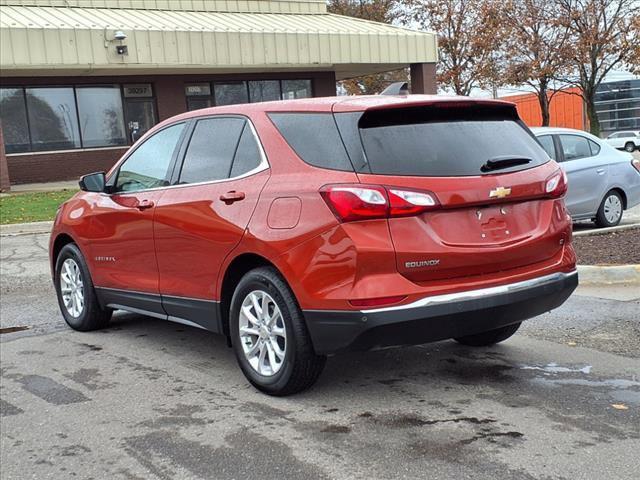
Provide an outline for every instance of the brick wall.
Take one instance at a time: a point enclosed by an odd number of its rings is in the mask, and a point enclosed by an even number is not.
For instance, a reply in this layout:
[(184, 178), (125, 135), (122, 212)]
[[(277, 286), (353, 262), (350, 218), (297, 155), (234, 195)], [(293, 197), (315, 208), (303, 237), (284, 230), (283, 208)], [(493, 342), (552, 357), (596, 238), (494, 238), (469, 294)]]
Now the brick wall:
[(8, 156), (7, 161), (10, 179), (12, 184), (49, 182), (75, 179), (85, 174), (98, 171), (108, 171), (127, 149), (127, 147), (115, 149), (103, 149), (33, 154), (32, 153)]
[[(74, 77), (36, 77), (30, 78), (2, 77), (0, 84), (9, 86), (58, 85), (148, 83), (153, 85), (157, 105), (158, 119), (161, 121), (186, 111), (185, 84), (190, 83), (233, 80), (274, 79), (293, 79), (304, 78), (311, 79), (315, 96), (331, 96), (336, 94), (335, 72), (295, 72), (289, 73), (240, 74), (210, 75), (164, 75), (96, 77), (92, 76)], [(75, 179), (84, 174), (108, 169), (126, 152), (126, 147), (121, 149), (101, 149), (39, 153), (12, 154), (6, 157), (9, 177), (12, 184), (34, 183)]]

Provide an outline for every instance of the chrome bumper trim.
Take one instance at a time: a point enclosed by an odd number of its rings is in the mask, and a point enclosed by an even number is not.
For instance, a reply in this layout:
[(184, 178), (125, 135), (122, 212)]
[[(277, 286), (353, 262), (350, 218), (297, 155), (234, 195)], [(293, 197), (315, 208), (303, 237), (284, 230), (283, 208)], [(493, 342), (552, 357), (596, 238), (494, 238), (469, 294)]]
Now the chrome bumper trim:
[(542, 286), (566, 279), (578, 274), (577, 269), (569, 273), (560, 272), (532, 279), (510, 284), (492, 287), (427, 297), (416, 301), (409, 304), (375, 309), (361, 310), (361, 314), (369, 314), (398, 311), (404, 310), (444, 304), (453, 302), (457, 302), (475, 299), (502, 294), (507, 294)]

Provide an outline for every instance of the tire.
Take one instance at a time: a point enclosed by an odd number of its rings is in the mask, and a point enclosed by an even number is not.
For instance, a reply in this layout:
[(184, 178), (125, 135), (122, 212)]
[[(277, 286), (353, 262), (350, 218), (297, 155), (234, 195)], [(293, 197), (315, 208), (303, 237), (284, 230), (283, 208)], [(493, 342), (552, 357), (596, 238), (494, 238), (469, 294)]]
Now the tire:
[(612, 190), (605, 195), (600, 205), (596, 215), (595, 222), (596, 226), (604, 228), (605, 227), (612, 227), (619, 224), (623, 215), (623, 201), (621, 195), (616, 191)]
[[(244, 375), (255, 388), (269, 395), (280, 396), (295, 394), (311, 387), (318, 379), (326, 362), (326, 357), (316, 355), (302, 313), (290, 288), (277, 270), (271, 267), (261, 267), (248, 272), (238, 284), (232, 298), (230, 312), (230, 332), (232, 345), (239, 365)], [(254, 300), (268, 311), (267, 317), (261, 317), (255, 305)]]
[(480, 347), (493, 345), (501, 342), (513, 336), (519, 328), (522, 322), (492, 330), (473, 335), (455, 338), (458, 343), (468, 346)]
[[(109, 309), (102, 309), (99, 304), (87, 265), (81, 252), (75, 244), (69, 243), (62, 248), (56, 260), (54, 281), (59, 307), (66, 322), (72, 329), (80, 331), (90, 331), (102, 328), (108, 325), (113, 311)], [(79, 278), (82, 285), (79, 289), (77, 279), (74, 286), (70, 288), (80, 293), (75, 299), (71, 299), (74, 295), (73, 291), (69, 294), (69, 271), (79, 273), (79, 277), (75, 275), (75, 279)], [(73, 308), (74, 301), (78, 308)], [(78, 298), (82, 299), (81, 306)]]
[(635, 144), (631, 142), (627, 142), (624, 147), (624, 149), (625, 151), (630, 153), (634, 152), (636, 148)]

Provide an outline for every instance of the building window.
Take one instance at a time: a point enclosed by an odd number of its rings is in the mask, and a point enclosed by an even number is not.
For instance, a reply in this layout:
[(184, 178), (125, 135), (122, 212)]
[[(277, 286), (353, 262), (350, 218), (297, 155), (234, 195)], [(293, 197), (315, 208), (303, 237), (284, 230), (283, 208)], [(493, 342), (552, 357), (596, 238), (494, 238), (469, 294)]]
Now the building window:
[(29, 88), (25, 89), (28, 118), (31, 136), (32, 150), (38, 151), (71, 149), (81, 147), (75, 97), (73, 88), (61, 87), (54, 87), (50, 88)]
[(23, 89), (19, 88), (2, 88), (0, 91), (0, 116), (6, 153), (16, 153), (30, 150), (30, 142), (25, 100)]
[(214, 83), (214, 90), (215, 104), (220, 106), (224, 105), (248, 103), (248, 99), (247, 82), (233, 82), (231, 83)]
[(83, 147), (98, 147), (123, 145), (127, 143), (126, 138), (121, 93), (119, 88), (115, 86), (109, 87), (77, 87), (76, 92), (82, 141)]
[(259, 81), (248, 81), (250, 103), (258, 102), (279, 100), (281, 98), (280, 83), (278, 80), (263, 80)]
[(256, 80), (232, 82), (216, 82), (212, 85), (208, 83), (189, 84), (184, 88), (187, 99), (187, 107), (188, 111), (216, 106), (244, 103), (251, 103), (284, 99), (308, 98), (313, 96), (311, 79), (301, 79), (297, 80)]
[(604, 136), (615, 131), (628, 129), (633, 130), (640, 129), (640, 80), (636, 79), (622, 81), (610, 82), (600, 85), (596, 93), (595, 100), (596, 108), (601, 126), (602, 132)]
[(282, 99), (289, 99), (308, 98), (312, 96), (311, 80), (282, 80)]
[(188, 111), (206, 108), (213, 106), (213, 99), (211, 95), (211, 86), (207, 83), (201, 83), (199, 84), (191, 84), (186, 86), (185, 92), (187, 99), (187, 107)]
[(125, 86), (124, 97), (120, 85), (63, 87), (0, 88), (0, 119), (2, 123), (6, 153), (22, 153), (32, 151), (51, 151), (84, 148), (123, 146), (132, 143), (157, 122), (155, 105), (150, 84)]

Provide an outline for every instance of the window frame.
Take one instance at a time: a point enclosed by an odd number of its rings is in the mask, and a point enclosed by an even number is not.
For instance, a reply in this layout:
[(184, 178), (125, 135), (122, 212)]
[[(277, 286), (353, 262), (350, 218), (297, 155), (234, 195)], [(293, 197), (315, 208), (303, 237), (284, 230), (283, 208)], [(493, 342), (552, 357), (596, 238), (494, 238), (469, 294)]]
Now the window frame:
[[(251, 176), (271, 168), (263, 145), (255, 126), (249, 117), (245, 115), (235, 114), (209, 114), (190, 118), (189, 124), (185, 130), (185, 134), (181, 141), (181, 146), (177, 155), (170, 181), (170, 185), (160, 188), (185, 188), (204, 185), (215, 184), (237, 180)], [(191, 183), (178, 183), (188, 147), (198, 121), (211, 118), (238, 118), (244, 120), (250, 128), (258, 147), (260, 158), (260, 162), (258, 166), (249, 171), (237, 176), (223, 179), (206, 181)], [(230, 173), (233, 169), (235, 161), (235, 154), (231, 166)]]

